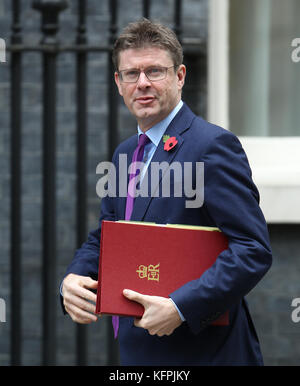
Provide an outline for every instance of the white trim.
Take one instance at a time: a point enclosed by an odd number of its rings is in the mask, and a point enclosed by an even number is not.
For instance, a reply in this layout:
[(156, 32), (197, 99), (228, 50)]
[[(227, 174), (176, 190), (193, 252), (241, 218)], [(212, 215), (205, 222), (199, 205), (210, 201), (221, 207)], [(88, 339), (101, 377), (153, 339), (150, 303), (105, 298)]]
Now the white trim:
[(228, 98), (229, 74), (228, 69), (228, 9), (228, 0), (209, 0), (209, 27), (208, 50), (208, 121), (218, 125), (227, 129), (229, 129), (228, 113), (229, 109)]
[(253, 175), (253, 179), (259, 189), (261, 200), (260, 204), (266, 218), (269, 223), (299, 223), (300, 217), (300, 207), (299, 203), (300, 197), (300, 137), (240, 137), (241, 142), (249, 160)]

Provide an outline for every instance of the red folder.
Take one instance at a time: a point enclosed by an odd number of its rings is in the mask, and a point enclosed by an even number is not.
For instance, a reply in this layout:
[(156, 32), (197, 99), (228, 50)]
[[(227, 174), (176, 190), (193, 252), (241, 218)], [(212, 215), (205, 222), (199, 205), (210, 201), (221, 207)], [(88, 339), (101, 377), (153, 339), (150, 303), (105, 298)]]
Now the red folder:
[[(121, 222), (103, 221), (102, 224), (96, 309), (96, 314), (104, 314), (141, 317), (144, 311), (143, 306), (124, 297), (122, 291), (126, 288), (148, 295), (168, 297), (168, 295), (189, 281), (199, 278), (215, 261), (219, 254), (229, 246), (226, 236), (216, 228), (190, 226), (160, 225), (149, 223), (119, 221)], [(228, 311), (211, 324), (228, 325)]]

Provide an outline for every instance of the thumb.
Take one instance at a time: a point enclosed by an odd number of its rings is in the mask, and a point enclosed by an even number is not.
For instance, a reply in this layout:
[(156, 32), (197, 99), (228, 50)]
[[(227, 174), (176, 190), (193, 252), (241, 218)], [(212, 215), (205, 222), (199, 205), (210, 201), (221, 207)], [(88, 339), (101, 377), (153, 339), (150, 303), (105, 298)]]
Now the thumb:
[(147, 295), (144, 295), (135, 291), (127, 289), (124, 289), (123, 291), (123, 295), (130, 300), (136, 301), (144, 306), (147, 302)]

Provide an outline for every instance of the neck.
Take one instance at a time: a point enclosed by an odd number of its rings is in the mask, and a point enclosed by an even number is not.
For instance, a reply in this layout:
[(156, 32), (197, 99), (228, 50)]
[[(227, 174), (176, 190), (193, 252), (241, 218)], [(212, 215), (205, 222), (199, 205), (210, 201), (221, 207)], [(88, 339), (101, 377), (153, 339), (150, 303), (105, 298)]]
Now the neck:
[(180, 101), (182, 99), (179, 99), (175, 104), (168, 112), (163, 115), (159, 116), (149, 116), (151, 117), (137, 119), (138, 124), (142, 132), (144, 133), (155, 125), (162, 121), (173, 111)]

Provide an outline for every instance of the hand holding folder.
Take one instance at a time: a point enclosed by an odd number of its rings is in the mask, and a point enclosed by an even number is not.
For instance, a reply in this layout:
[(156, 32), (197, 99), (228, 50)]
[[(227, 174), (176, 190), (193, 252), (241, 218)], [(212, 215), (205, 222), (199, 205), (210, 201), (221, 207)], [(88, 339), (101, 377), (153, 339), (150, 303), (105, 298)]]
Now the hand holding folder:
[(136, 301), (144, 307), (144, 313), (142, 318), (135, 318), (134, 325), (141, 328), (147, 329), (150, 335), (156, 335), (160, 336), (172, 334), (175, 329), (181, 325), (182, 321), (174, 305), (170, 299), (165, 297), (144, 295), (134, 291), (125, 289), (123, 292), (124, 296), (132, 301)]
[[(229, 246), (226, 236), (216, 228), (191, 226), (161, 225), (121, 221), (119, 222), (103, 221), (102, 225), (97, 298), (96, 313), (126, 316), (142, 317), (145, 308), (140, 304), (127, 299), (123, 294), (124, 289), (129, 288), (139, 293), (154, 296), (167, 297), (172, 292), (189, 281), (197, 279), (214, 263), (220, 253)], [(228, 324), (228, 312), (212, 324)]]

